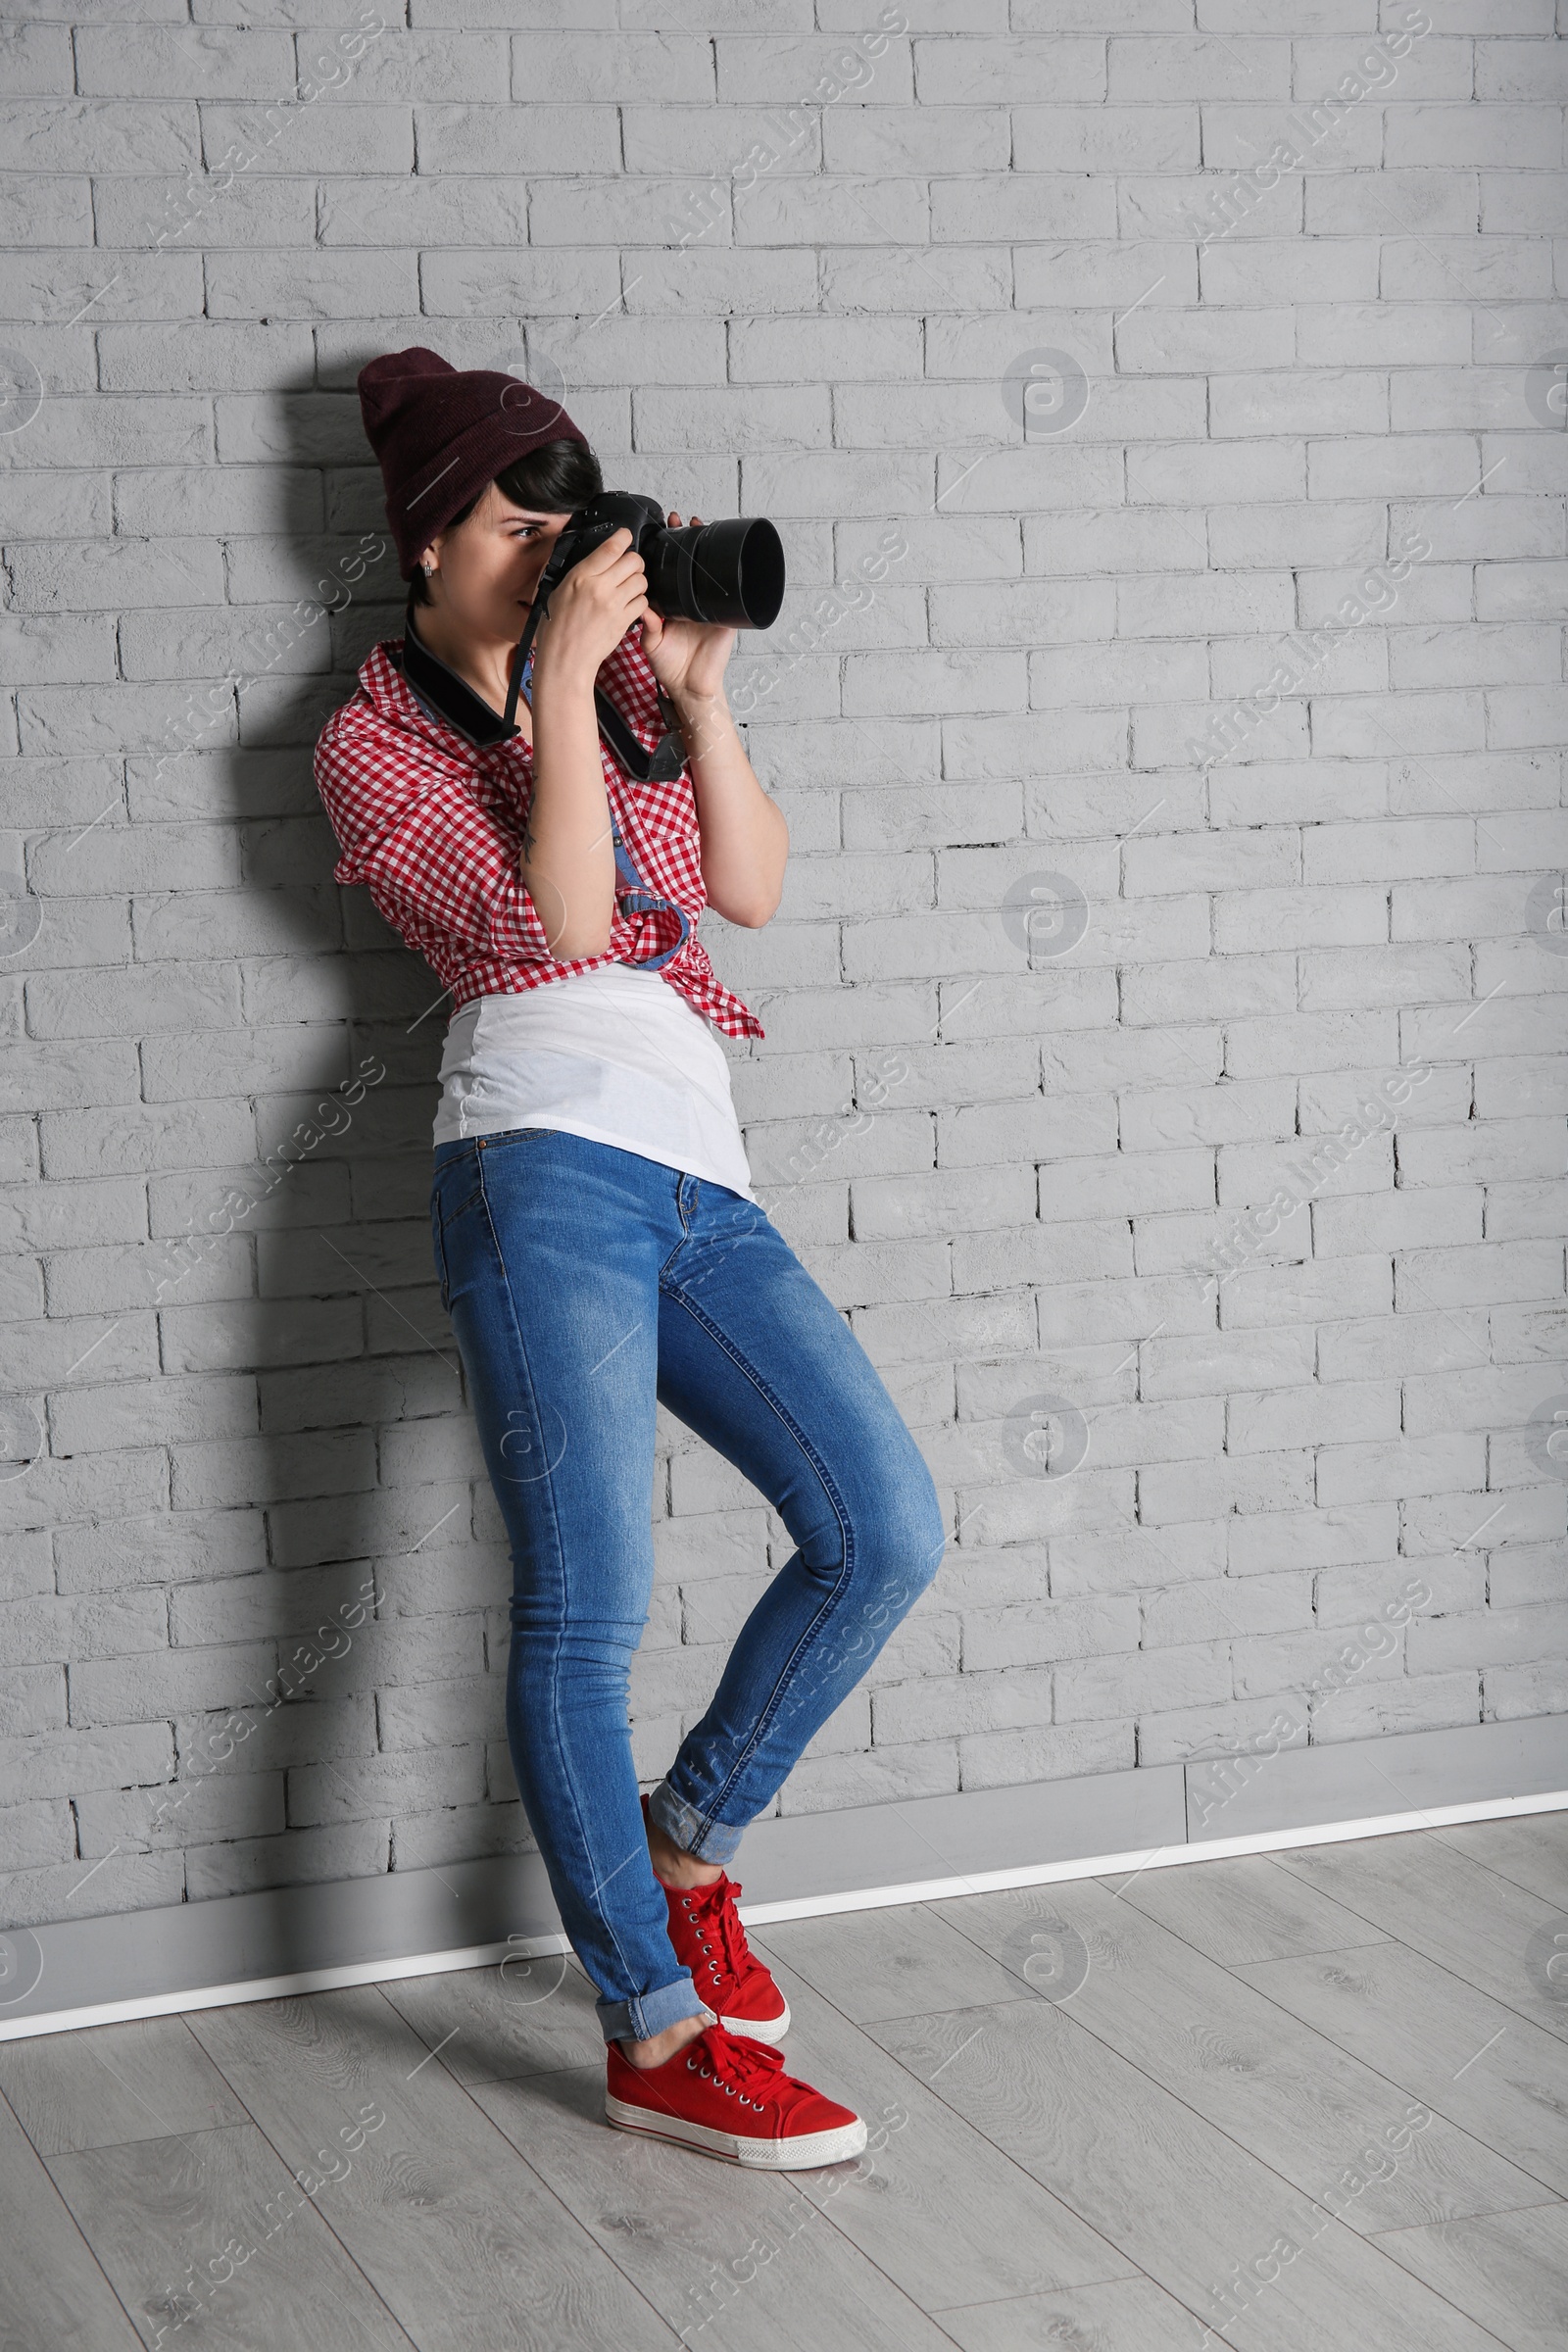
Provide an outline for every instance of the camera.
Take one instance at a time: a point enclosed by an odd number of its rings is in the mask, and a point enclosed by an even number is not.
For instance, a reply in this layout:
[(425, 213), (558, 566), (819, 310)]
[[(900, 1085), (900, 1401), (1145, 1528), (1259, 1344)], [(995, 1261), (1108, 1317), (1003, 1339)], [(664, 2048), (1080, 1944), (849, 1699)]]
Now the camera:
[(564, 574), (618, 529), (627, 528), (647, 572), (649, 602), (657, 613), (734, 628), (768, 629), (781, 610), (785, 585), (785, 558), (777, 529), (766, 517), (741, 517), (673, 529), (657, 500), (634, 494), (604, 493), (573, 513), (558, 538), (536, 591), (535, 606), (541, 610)]
[[(711, 625), (762, 629), (771, 626), (782, 607), (786, 561), (775, 524), (763, 517), (740, 517), (672, 529), (658, 501), (631, 493), (603, 493), (569, 514), (537, 584), (527, 620), (512, 661), (504, 723), (513, 726), (527, 657), (552, 592), (568, 571), (618, 529), (627, 528), (647, 572), (649, 605), (662, 617), (676, 615)], [(602, 692), (595, 689), (600, 721), (628, 771), (641, 779), (664, 778), (677, 772), (682, 758), (678, 736), (669, 731), (648, 764), (648, 757)]]

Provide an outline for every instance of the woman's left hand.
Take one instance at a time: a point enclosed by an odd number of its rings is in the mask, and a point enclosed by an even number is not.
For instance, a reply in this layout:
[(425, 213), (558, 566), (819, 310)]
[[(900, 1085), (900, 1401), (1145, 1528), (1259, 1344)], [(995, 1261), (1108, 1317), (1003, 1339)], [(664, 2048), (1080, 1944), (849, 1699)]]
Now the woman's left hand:
[[(714, 701), (721, 689), (723, 673), (735, 644), (737, 632), (729, 627), (700, 623), (677, 615), (662, 617), (650, 609), (642, 618), (643, 648), (658, 682), (674, 701), (705, 703)], [(672, 510), (666, 517), (671, 528), (681, 528), (680, 514)], [(691, 524), (696, 527), (703, 519), (693, 514)]]

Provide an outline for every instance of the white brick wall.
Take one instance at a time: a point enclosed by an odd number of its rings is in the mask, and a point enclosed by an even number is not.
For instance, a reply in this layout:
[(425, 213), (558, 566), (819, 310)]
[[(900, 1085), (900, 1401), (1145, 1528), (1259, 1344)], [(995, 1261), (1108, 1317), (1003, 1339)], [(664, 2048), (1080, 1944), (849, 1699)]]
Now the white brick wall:
[[(770, 1032), (733, 1075), (754, 1162), (785, 1230), (858, 1327), (927, 1446), (955, 1535), (941, 1579), (790, 1782), (786, 1806), (812, 1808), (1163, 1761), (1267, 1736), (1331, 1740), (1562, 1710), (1567, 1467), (1546, 1449), (1563, 1358), (1565, 435), (1546, 399), (1567, 347), (1564, 44), (1536, 0), (3, 0), (0, 975), (6, 1017), (0, 1130), (0, 1790), (6, 1918), (38, 1921), (480, 1854), (523, 1836), (503, 1736), (506, 1557), (430, 1278), (424, 1186), (441, 1018), (431, 978), (331, 876), (309, 747), (400, 602), (352, 383), (366, 357), (418, 339), (463, 363), (558, 368), (612, 477), (685, 508), (779, 515), (795, 586), (775, 639), (736, 665), (756, 762), (790, 814), (796, 851), (781, 917), (760, 936), (712, 925), (715, 958)], [(656, 1607), (634, 1680), (640, 1765), (659, 1772), (782, 1544), (758, 1496), (667, 1424)], [(1360, 1622), (1416, 1579), (1431, 1597), (1338, 1694), (1323, 1680)], [(285, 1176), (277, 1150), (346, 1101), (356, 1067), (384, 1071)], [(1404, 1064), (1406, 1099), (1342, 1150), (1329, 1142)], [(860, 582), (891, 525), (906, 548), (866, 598), (824, 593)]]

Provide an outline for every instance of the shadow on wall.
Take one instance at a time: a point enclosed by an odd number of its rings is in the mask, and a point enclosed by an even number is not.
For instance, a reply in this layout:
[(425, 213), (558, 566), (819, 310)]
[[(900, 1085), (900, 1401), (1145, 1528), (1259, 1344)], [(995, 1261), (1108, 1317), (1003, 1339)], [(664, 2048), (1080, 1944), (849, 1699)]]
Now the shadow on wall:
[(364, 352), (326, 394), (308, 383), (281, 387), (277, 473), (288, 537), (233, 541), (231, 595), (269, 610), (239, 685), (237, 748), (179, 761), (211, 814), (220, 782), (242, 839), (245, 893), (234, 906), (248, 1026), (231, 1044), (248, 1061), (242, 1078), (199, 1051), (209, 1089), (254, 1097), (260, 1165), (201, 1174), (172, 1230), (254, 1237), (172, 1261), (164, 1301), (168, 1369), (190, 1378), (255, 1375), (260, 1437), (196, 1450), (212, 1486), (175, 1495), (175, 1507), (234, 1515), (256, 1530), (220, 1578), (199, 1564), (173, 1593), (173, 1641), (232, 1645), (234, 1707), (180, 1724), (180, 1767), (154, 1839), (185, 1848), (189, 1899), (357, 1877), (531, 1845), (505, 1753), (503, 1699), (509, 1566), (464, 1396), (459, 1355), (435, 1286), (429, 1233), (430, 1132), (448, 1003), (435, 976), (384, 924), (365, 891), (332, 883), (336, 848), (312, 779), (313, 745), (376, 639), (401, 633), (404, 590), (353, 388)]

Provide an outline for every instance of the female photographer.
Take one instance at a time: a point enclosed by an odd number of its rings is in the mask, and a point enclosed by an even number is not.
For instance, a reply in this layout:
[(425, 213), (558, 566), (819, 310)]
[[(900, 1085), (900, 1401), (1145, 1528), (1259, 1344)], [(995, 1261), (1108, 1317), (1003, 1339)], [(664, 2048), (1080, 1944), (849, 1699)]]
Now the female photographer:
[[(377, 644), (318, 742), (315, 774), (341, 850), (337, 879), (360, 884), (452, 994), (431, 1191), (434, 1254), (515, 1569), (506, 1712), (517, 1784), (568, 1938), (595, 1985), (608, 2051), (608, 2120), (767, 2170), (829, 2164), (864, 2146), (864, 2122), (783, 2070), (787, 2004), (747, 1942), (724, 1863), (938, 1568), (945, 1531), (926, 1465), (862, 1348), (757, 1204), (717, 1035), (761, 1037), (757, 1018), (717, 978), (696, 934), (705, 903), (741, 926), (765, 924), (780, 903), (786, 825), (754, 775), (722, 695), (733, 631), (654, 612), (630, 531), (616, 530), (553, 588), (509, 726), (509, 675), (553, 541), (602, 482), (584, 436), (560, 408), (499, 371), (459, 371), (417, 347), (372, 362), (358, 381), (411, 601), (404, 635)], [(627, 1715), (629, 1665), (647, 1620), (653, 1582), (652, 1494), (658, 1400), (740, 1470), (772, 1505), (794, 1544), (741, 1627), (713, 1695), (650, 1796), (639, 1798)], [(601, 739), (596, 686), (632, 729), (637, 768), (664, 730), (674, 738), (641, 782)]]

